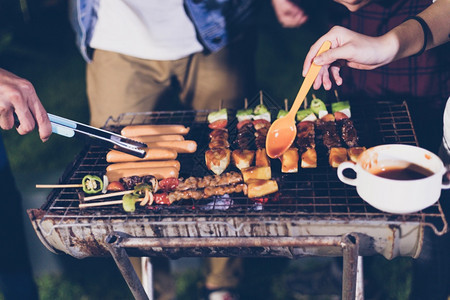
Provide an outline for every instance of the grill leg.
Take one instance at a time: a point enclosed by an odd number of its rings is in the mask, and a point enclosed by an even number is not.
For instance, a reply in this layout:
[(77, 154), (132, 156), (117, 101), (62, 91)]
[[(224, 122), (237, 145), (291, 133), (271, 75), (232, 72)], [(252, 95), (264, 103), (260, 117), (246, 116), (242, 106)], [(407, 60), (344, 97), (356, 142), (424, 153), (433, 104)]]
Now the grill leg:
[(364, 300), (364, 292), (363, 265), (363, 258), (362, 256), (358, 256), (357, 266), (356, 285), (356, 294), (355, 299), (360, 300)]
[(116, 236), (108, 236), (106, 240), (109, 250), (121, 273), (125, 280), (133, 295), (136, 300), (150, 300), (146, 293), (132, 265), (128, 255), (124, 248), (112, 245), (114, 244), (117, 238)]
[(153, 300), (153, 269), (151, 261), (149, 257), (142, 257), (141, 259), (142, 273), (142, 279), (143, 287), (150, 300)]
[(356, 288), (357, 276), (358, 254), (358, 235), (346, 235), (342, 243), (343, 251), (343, 272), (342, 295), (342, 300), (352, 300), (356, 299)]

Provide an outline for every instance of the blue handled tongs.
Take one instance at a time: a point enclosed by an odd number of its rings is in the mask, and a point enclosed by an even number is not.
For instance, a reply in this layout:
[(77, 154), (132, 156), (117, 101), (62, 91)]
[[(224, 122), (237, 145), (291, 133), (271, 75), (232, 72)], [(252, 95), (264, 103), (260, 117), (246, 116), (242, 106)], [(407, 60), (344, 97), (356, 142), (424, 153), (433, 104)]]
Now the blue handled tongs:
[(51, 114), (48, 114), (52, 127), (52, 132), (69, 138), (76, 137), (81, 137), (86, 139), (90, 143), (116, 150), (130, 154), (142, 158), (146, 155), (145, 149), (148, 145), (133, 140), (112, 132), (94, 127)]

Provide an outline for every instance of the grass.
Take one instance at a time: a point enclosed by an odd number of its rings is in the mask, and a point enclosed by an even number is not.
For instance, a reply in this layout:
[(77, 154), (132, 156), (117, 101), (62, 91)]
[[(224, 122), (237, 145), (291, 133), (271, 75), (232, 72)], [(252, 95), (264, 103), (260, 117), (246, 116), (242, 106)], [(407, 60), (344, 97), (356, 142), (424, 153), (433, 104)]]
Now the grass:
[[(44, 106), (49, 112), (82, 122), (88, 122), (88, 108), (85, 90), (84, 74), (85, 64), (75, 47), (74, 36), (68, 24), (65, 8), (57, 7), (41, 11), (31, 24), (6, 27), (0, 31), (0, 66), (32, 81)], [(281, 103), (284, 98), (294, 99), (301, 82), (301, 71), (304, 57), (309, 47), (321, 33), (325, 31), (323, 15), (312, 17), (313, 21), (299, 29), (283, 29), (278, 25), (270, 7), (265, 7), (261, 15), (261, 26), (257, 56), (257, 81), (260, 87)], [(243, 299), (336, 299), (340, 294), (340, 286), (330, 279), (328, 261), (313, 259), (300, 263), (304, 260), (265, 260), (251, 259), (246, 261), (247, 267), (240, 291)], [(45, 274), (36, 279), (42, 299), (131, 299), (131, 293), (111, 260), (97, 259), (75, 260), (68, 256), (63, 258), (65, 271), (61, 274)], [(15, 173), (26, 172), (39, 172), (51, 170), (62, 170), (83, 147), (75, 140), (54, 136), (45, 144), (41, 143), (36, 133), (21, 137), (13, 130), (2, 132), (12, 168)], [(388, 261), (382, 257), (375, 257), (371, 267), (366, 271), (369, 290), (373, 297), (367, 299), (407, 299), (411, 283), (411, 259), (403, 258)], [(177, 274), (177, 293), (180, 299), (198, 299), (205, 276), (200, 269), (191, 269)], [(316, 91), (316, 95), (323, 99), (327, 97), (324, 91)]]

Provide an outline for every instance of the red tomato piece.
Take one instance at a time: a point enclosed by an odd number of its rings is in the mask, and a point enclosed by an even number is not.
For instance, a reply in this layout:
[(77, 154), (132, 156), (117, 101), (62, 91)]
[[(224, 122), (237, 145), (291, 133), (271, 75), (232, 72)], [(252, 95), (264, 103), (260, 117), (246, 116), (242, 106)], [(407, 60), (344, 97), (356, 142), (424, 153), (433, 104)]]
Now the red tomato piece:
[(209, 124), (208, 126), (210, 129), (214, 129), (225, 128), (227, 125), (227, 119), (221, 119), (216, 121), (215, 121)]
[(344, 119), (348, 119), (348, 117), (345, 113), (339, 112), (335, 112), (334, 114), (336, 122), (337, 121), (339, 121)]
[(240, 121), (236, 126), (239, 131), (244, 125), (249, 123), (253, 121), (247, 119), (247, 120)]
[(124, 191), (125, 189), (123, 185), (118, 181), (113, 181), (109, 183), (107, 187), (107, 191)]
[(159, 181), (159, 189), (166, 191), (170, 191), (175, 190), (176, 187), (178, 186), (179, 182), (178, 178), (170, 177), (172, 178), (166, 178)]
[(154, 201), (156, 204), (169, 205), (171, 204), (167, 193), (156, 193), (152, 196), (154, 196)]

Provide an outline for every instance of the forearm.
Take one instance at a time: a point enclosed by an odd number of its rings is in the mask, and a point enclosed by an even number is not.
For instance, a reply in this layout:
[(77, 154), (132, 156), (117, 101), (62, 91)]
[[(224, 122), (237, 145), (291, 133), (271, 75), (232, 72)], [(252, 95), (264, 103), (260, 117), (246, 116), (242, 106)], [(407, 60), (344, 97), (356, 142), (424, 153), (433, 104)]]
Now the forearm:
[[(424, 31), (418, 20), (410, 19), (383, 35), (382, 38), (393, 50), (393, 56), (392, 60), (396, 60), (416, 54), (422, 49), (424, 41)], [(426, 49), (429, 49), (445, 43), (449, 41), (450, 25), (450, 20), (448, 16), (450, 15), (450, 0), (439, 0), (417, 16), (421, 17), (426, 22), (429, 28)]]

